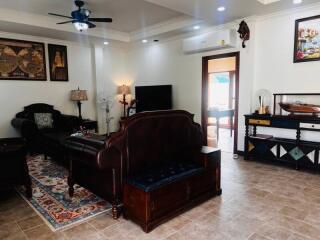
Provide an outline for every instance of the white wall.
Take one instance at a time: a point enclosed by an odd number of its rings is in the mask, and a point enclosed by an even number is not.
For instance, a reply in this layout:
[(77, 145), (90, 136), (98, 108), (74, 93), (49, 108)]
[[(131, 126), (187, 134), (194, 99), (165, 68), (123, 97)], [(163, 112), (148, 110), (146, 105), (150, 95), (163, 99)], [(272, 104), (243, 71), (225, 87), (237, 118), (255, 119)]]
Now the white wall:
[[(320, 87), (318, 75), (320, 62), (297, 63), (293, 63), (294, 35), (294, 27), (296, 19), (318, 15), (320, 14), (320, 5), (314, 5), (311, 7), (298, 9), (250, 19), (249, 23), (251, 30), (251, 39), (246, 49), (239, 48), (230, 51), (240, 51), (240, 86), (239, 117), (239, 126), (238, 149), (243, 151), (244, 131), (244, 119), (243, 115), (253, 112), (256, 103), (252, 102), (256, 91), (259, 89), (268, 89), (271, 93), (288, 92), (320, 92)], [(180, 39), (143, 47), (135, 48), (128, 53), (128, 72), (132, 77), (135, 85), (168, 84), (174, 84), (174, 107), (177, 109), (184, 109), (195, 114), (195, 120), (200, 123), (201, 121), (201, 90), (202, 68), (201, 61), (203, 56), (217, 55), (227, 51), (218, 51), (187, 55), (182, 53), (182, 40)], [(295, 138), (295, 131), (277, 130), (271, 131), (274, 136)], [(303, 133), (302, 138), (310, 140), (315, 140), (319, 137), (310, 133)], [(234, 28), (238, 28), (235, 24)]]
[[(111, 131), (117, 130), (119, 126), (118, 122), (121, 114), (121, 106), (118, 101), (120, 96), (116, 95), (117, 86), (131, 81), (126, 72), (127, 59), (126, 56), (126, 48), (122, 48), (118, 46), (107, 46), (109, 47), (83, 45), (78, 43), (24, 35), (8, 33), (1, 33), (1, 37), (8, 38), (41, 42), (45, 43), (46, 49), (47, 77), (48, 81), (24, 81), (0, 80), (0, 107), (1, 111), (0, 120), (0, 138), (5, 137), (13, 137), (19, 135), (11, 125), (11, 121), (14, 117), (16, 113), (22, 111), (24, 106), (35, 103), (45, 103), (53, 105), (55, 108), (65, 114), (78, 115), (78, 109), (76, 103), (69, 100), (71, 90), (79, 88), (88, 90), (88, 95), (89, 101), (83, 102), (82, 109), (82, 117), (99, 121), (99, 133), (106, 133), (105, 112), (98, 106), (96, 98), (100, 92), (107, 92), (107, 94), (114, 97), (114, 106), (112, 109), (111, 115), (115, 118), (111, 124)], [(69, 82), (53, 82), (49, 81), (49, 66), (47, 46), (48, 43), (67, 45), (68, 55)]]
[[(123, 114), (122, 105), (118, 102), (123, 97), (117, 95), (117, 87), (124, 84), (131, 85), (131, 78), (127, 74), (127, 54), (126, 49), (122, 49), (118, 47), (107, 47), (95, 46), (95, 55), (96, 77), (97, 84), (96, 87), (97, 96), (103, 93), (113, 99), (113, 106), (110, 115), (114, 118), (110, 124), (111, 131), (116, 131), (119, 127), (119, 119)], [(106, 114), (104, 110), (97, 104), (97, 108), (99, 127), (99, 133), (106, 133)], [(127, 101), (129, 101), (131, 96), (127, 96)]]
[[(149, 85), (172, 84), (174, 88), (173, 97), (175, 109), (184, 109), (195, 114), (195, 120), (201, 123), (201, 97), (202, 57), (224, 53), (228, 51), (219, 51), (187, 55), (182, 52), (182, 39), (177, 39), (144, 46), (137, 44), (128, 50), (120, 47), (84, 46), (74, 43), (34, 37), (10, 34), (1, 34), (2, 37), (22, 39), (51, 43), (63, 44), (68, 46), (68, 53), (70, 81), (66, 83), (53, 82), (13, 81), (0, 81), (0, 104), (1, 108), (0, 123), (0, 137), (16, 136), (16, 132), (11, 128), (10, 122), (16, 112), (21, 111), (23, 106), (37, 102), (46, 102), (53, 105), (64, 113), (69, 114), (77, 114), (77, 109), (74, 103), (69, 101), (69, 91), (79, 86), (84, 89), (89, 90), (90, 101), (83, 104), (83, 115), (88, 118), (99, 119), (100, 133), (105, 133), (105, 114), (96, 104), (96, 94), (104, 91), (115, 99), (111, 115), (115, 118), (112, 124), (113, 131), (118, 128), (118, 120), (122, 112), (121, 106), (118, 102), (121, 97), (116, 95), (117, 85), (132, 84), (132, 91), (136, 85)], [(252, 105), (256, 105), (251, 101), (257, 89), (268, 89), (271, 93), (282, 92), (320, 92), (320, 86), (317, 73), (320, 66), (320, 62), (299, 63), (293, 64), (294, 19), (312, 16), (320, 14), (320, 5), (315, 5), (311, 8), (306, 8), (289, 12), (284, 12), (249, 20), (251, 31), (251, 39), (246, 49), (238, 48), (229, 51), (230, 52), (240, 51), (240, 91), (239, 114), (239, 131), (238, 146), (239, 150), (243, 150), (244, 129), (244, 115), (253, 111)], [(275, 135), (280, 135), (294, 137), (294, 132), (276, 130)], [(311, 135), (303, 134), (304, 139), (312, 139)], [(236, 29), (238, 25), (230, 25)]]
[(47, 73), (48, 79), (47, 81), (25, 81), (3, 80), (0, 81), (0, 107), (1, 111), (0, 120), (0, 137), (11, 137), (19, 135), (11, 126), (10, 122), (17, 112), (22, 111), (24, 106), (35, 103), (47, 103), (53, 105), (58, 110), (65, 114), (72, 114), (77, 115), (78, 113), (76, 103), (69, 101), (70, 90), (75, 89), (79, 86), (82, 89), (88, 90), (89, 101), (83, 103), (83, 117), (88, 118), (95, 119), (96, 117), (95, 100), (93, 99), (95, 94), (93, 77), (91, 53), (91, 48), (87, 46), (82, 46), (78, 44), (69, 42), (65, 42), (52, 39), (48, 39), (15, 34), (1, 33), (1, 37), (42, 42), (45, 43), (47, 49), (47, 43), (59, 44), (66, 45), (68, 50), (69, 76), (69, 82), (50, 82), (49, 79), (48, 55), (46, 50)]
[(294, 36), (295, 20), (306, 17), (314, 16), (320, 14), (320, 7), (311, 11), (307, 11), (291, 14), (281, 15), (274, 17), (268, 17), (257, 22), (257, 38), (256, 61), (256, 69), (254, 89), (255, 90), (263, 88), (268, 89), (273, 93), (286, 92), (320, 92), (320, 87), (318, 75), (320, 65), (320, 61), (301, 63), (293, 63)]
[[(222, 51), (208, 52), (196, 54), (184, 54), (182, 50), (182, 41), (181, 39), (153, 45), (142, 48), (135, 48), (128, 53), (128, 70), (129, 74), (133, 79), (134, 85), (172, 84), (173, 88), (174, 108), (186, 110), (195, 114), (195, 120), (201, 124), (201, 97), (202, 75), (202, 57), (229, 52), (235, 52), (240, 51), (240, 94), (239, 117), (239, 136), (238, 141), (239, 145), (239, 149), (243, 149), (244, 127), (244, 120), (243, 115), (250, 111), (251, 95), (251, 91), (254, 74), (253, 68), (254, 64), (254, 33), (253, 37), (246, 49), (238, 48), (226, 51)], [(255, 29), (254, 23), (250, 23), (253, 34)]]
[[(255, 78), (253, 96), (258, 89), (266, 89), (273, 93), (301, 93), (320, 92), (320, 80), (319, 75), (320, 61), (300, 63), (293, 63), (294, 36), (295, 26), (295, 20), (320, 14), (320, 6), (305, 10), (283, 14), (272, 15), (261, 18), (257, 23), (256, 27), (257, 43), (255, 60), (256, 58)], [(295, 131), (290, 131), (279, 130), (271, 132), (276, 136), (289, 137), (295, 137)], [(303, 132), (302, 138), (310, 140), (319, 140), (319, 135)]]

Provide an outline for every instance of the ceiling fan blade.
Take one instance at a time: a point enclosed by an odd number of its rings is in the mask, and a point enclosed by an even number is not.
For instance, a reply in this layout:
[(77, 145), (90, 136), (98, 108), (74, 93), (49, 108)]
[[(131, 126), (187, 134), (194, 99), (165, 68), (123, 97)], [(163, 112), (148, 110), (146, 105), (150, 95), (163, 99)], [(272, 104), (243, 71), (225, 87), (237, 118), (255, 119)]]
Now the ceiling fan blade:
[(52, 13), (48, 13), (49, 15), (61, 17), (72, 19), (74, 19), (72, 17), (58, 14)]
[(96, 26), (96, 25), (90, 22), (85, 22), (88, 24), (89, 28), (95, 28)]
[(112, 18), (88, 18), (89, 21), (96, 22), (112, 22), (113, 21)]
[(69, 20), (71, 21), (67, 21), (56, 23), (58, 24), (62, 24), (73, 23), (73, 20)]

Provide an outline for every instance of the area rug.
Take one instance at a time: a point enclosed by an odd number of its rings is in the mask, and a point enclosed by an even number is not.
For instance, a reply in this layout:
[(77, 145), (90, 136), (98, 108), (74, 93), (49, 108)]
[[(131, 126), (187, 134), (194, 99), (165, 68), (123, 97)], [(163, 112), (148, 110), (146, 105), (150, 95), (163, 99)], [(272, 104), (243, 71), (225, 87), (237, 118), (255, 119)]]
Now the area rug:
[(105, 212), (110, 211), (112, 205), (85, 189), (75, 184), (74, 198), (69, 198), (67, 180), (68, 172), (64, 167), (60, 166), (51, 160), (47, 160), (41, 155), (33, 157), (29, 157), (27, 160), (30, 176), (32, 181), (33, 195), (32, 199), (28, 200), (25, 196), (25, 192), (23, 187), (17, 189), (18, 192), (48, 225), (52, 231), (60, 230), (81, 222)]

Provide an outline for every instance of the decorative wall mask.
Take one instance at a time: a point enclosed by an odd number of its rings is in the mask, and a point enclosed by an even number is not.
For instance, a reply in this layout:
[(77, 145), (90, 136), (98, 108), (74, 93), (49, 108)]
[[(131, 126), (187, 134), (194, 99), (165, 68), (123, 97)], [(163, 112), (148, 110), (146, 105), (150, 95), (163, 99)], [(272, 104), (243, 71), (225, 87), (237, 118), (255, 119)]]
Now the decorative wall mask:
[(250, 40), (250, 31), (249, 27), (245, 21), (242, 21), (239, 26), (238, 32), (240, 35), (241, 40), (242, 38), (242, 47), (245, 48), (246, 46), (245, 42), (249, 40)]

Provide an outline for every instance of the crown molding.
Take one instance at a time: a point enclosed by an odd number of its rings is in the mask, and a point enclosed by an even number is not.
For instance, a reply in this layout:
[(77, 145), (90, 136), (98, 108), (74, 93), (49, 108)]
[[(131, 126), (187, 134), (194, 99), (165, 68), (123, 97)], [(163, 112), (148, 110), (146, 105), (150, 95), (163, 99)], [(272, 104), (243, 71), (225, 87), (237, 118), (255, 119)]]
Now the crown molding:
[(167, 21), (165, 21), (155, 25), (147, 27), (146, 28), (142, 30), (136, 31), (130, 33), (130, 41), (136, 41), (144, 38), (148, 38), (154, 36), (178, 30), (189, 27), (193, 25), (203, 23), (203, 21), (194, 19), (195, 18), (184, 16), (179, 16), (181, 17), (174, 18)]
[[(197, 32), (179, 33), (177, 35), (163, 39), (159, 44), (167, 42), (179, 40), (190, 37), (205, 34), (212, 32), (216, 32), (224, 29), (237, 28), (238, 24), (243, 20), (245, 20), (249, 23), (254, 24), (257, 22), (263, 21), (271, 19), (283, 17), (296, 14), (302, 14), (307, 11), (314, 11), (316, 16), (316, 14), (320, 14), (320, 3), (315, 3), (313, 4), (306, 5), (304, 6), (300, 6), (292, 9), (275, 12), (270, 14), (260, 15), (255, 15), (244, 18), (241, 18), (234, 21), (219, 25), (213, 26), (208, 26)], [(137, 44), (133, 43), (132, 42), (131, 47), (144, 47), (146, 46), (141, 46), (141, 44)]]
[(304, 6), (299, 6), (295, 8), (280, 11), (269, 14), (261, 15), (257, 16), (257, 21), (263, 21), (271, 19), (276, 18), (284, 17), (289, 15), (298, 14), (308, 11), (317, 11), (317, 9), (320, 13), (320, 2), (318, 3), (309, 4)]
[(238, 19), (234, 21), (219, 25), (215, 26), (209, 26), (205, 27), (198, 31), (194, 32), (194, 31), (190, 32), (177, 34), (171, 37), (163, 38), (160, 42), (147, 44), (145, 45), (140, 42), (133, 42), (129, 43), (129, 49), (131, 50), (137, 48), (145, 48), (154, 45), (159, 45), (167, 43), (174, 41), (180, 41), (184, 39), (196, 36), (203, 35), (214, 32), (218, 32), (227, 29), (237, 29), (239, 24), (242, 20), (244, 20), (249, 24), (254, 25), (257, 21), (257, 16), (250, 16), (250, 17)]
[[(283, 17), (296, 14), (303, 14), (305, 12), (315, 12), (313, 15), (320, 14), (320, 2), (298, 7), (292, 9), (279, 11), (269, 14), (248, 17), (240, 19), (220, 25), (212, 26), (207, 25), (205, 21), (198, 20), (190, 16), (182, 16), (147, 27), (145, 29), (128, 33), (110, 29), (98, 27), (86, 32), (78, 33), (71, 24), (61, 25), (56, 25), (57, 18), (50, 16), (29, 13), (8, 9), (0, 8), (0, 31), (6, 32), (15, 31), (14, 28), (6, 27), (11, 25), (20, 26), (20, 29), (30, 30), (31, 35), (43, 37), (47, 34), (51, 40), (54, 33), (58, 33), (62, 37), (65, 32), (65, 36), (69, 36), (66, 40), (76, 41), (86, 43), (92, 41), (93, 44), (107, 40), (111, 42), (117, 42), (123, 44), (127, 44), (131, 46), (141, 46), (140, 41), (138, 45), (135, 43), (144, 38), (149, 38), (157, 36), (161, 39), (161, 43), (185, 38), (217, 31), (228, 28), (236, 28), (240, 21), (244, 19), (250, 23), (264, 21), (271, 19)], [(202, 24), (202, 29), (195, 31), (190, 31), (191, 27), (196, 24)], [(35, 29), (38, 28), (41, 33), (37, 34)], [(23, 34), (24, 32), (20, 31), (19, 33)]]
[(39, 36), (30, 35), (18, 33), (14, 33), (10, 32), (0, 31), (0, 33), (1, 37), (5, 38), (14, 39), (24, 40), (27, 41), (39, 41), (47, 43), (57, 44), (61, 44), (61, 45), (65, 44), (75, 46), (81, 46), (90, 47), (93, 45), (90, 43), (82, 42), (78, 42), (66, 40), (57, 39), (55, 38), (51, 38)]

